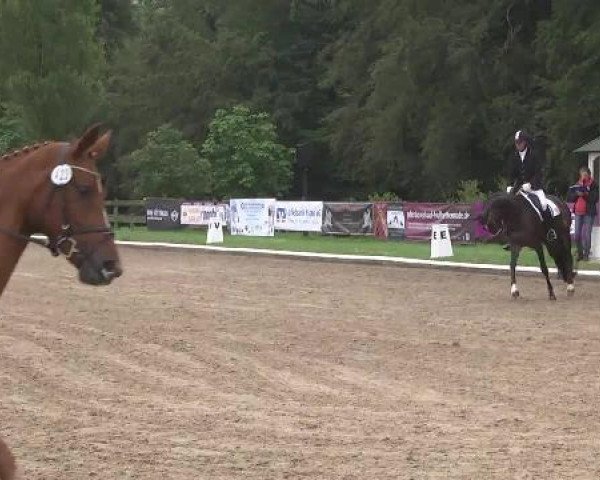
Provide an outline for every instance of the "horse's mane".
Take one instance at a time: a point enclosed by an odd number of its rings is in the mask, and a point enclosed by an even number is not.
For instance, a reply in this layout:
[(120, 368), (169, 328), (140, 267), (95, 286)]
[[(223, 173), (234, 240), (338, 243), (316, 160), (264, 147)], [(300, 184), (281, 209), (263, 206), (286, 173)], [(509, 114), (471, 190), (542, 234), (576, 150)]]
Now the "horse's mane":
[(514, 195), (501, 192), (491, 194), (488, 200), (485, 205), (484, 211), (484, 215), (494, 208), (500, 211), (502, 215), (515, 213), (518, 208), (518, 204), (516, 196)]
[(46, 141), (34, 144), (30, 146), (25, 146), (21, 148), (5, 154), (0, 157), (0, 160), (5, 160), (17, 158), (40, 149), (41, 148), (49, 145), (55, 142)]

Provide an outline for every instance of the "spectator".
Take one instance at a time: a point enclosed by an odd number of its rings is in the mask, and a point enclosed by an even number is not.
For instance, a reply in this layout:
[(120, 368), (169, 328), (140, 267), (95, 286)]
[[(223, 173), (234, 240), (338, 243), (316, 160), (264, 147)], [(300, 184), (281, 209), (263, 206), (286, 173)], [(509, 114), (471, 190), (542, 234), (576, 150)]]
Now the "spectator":
[(570, 190), (570, 194), (571, 200), (575, 202), (573, 209), (575, 217), (575, 239), (578, 251), (578, 260), (589, 260), (591, 245), (591, 240), (592, 228), (596, 214), (598, 198), (598, 185), (591, 175), (589, 168), (585, 166), (580, 168), (579, 173), (579, 180)]

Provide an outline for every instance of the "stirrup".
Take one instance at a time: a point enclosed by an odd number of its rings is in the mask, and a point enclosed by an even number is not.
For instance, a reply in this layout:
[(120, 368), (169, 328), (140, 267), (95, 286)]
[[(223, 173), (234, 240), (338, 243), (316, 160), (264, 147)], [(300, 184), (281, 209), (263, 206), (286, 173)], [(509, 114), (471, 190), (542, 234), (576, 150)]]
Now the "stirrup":
[(547, 240), (553, 242), (551, 241), (556, 241), (558, 238), (557, 234), (554, 228), (550, 228), (547, 233)]

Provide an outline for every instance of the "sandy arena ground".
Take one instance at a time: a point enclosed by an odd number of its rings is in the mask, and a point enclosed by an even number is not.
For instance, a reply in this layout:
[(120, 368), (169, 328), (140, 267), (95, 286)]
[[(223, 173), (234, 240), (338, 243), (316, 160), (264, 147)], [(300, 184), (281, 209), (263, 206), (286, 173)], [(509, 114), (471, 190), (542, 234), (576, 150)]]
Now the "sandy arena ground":
[(75, 283), (73, 269), (40, 249), (30, 248), (0, 303), (0, 434), (10, 443), (28, 479), (428, 479), (433, 478), (490, 479), (595, 479), (600, 477), (600, 282), (580, 280), (576, 299), (567, 301), (563, 286), (555, 280), (559, 301), (547, 302), (543, 278), (521, 277), (522, 300), (510, 301), (508, 277), (379, 266), (372, 267), (195, 253), (122, 249), (127, 274), (112, 287), (96, 289)]

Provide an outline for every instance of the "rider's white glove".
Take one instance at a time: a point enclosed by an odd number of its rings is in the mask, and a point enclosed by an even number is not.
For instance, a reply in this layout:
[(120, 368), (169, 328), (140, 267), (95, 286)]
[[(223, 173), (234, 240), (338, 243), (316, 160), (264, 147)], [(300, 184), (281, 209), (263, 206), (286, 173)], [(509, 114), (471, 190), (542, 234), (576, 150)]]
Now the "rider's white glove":
[(532, 190), (531, 184), (530, 183), (526, 183), (522, 185), (522, 190), (526, 192), (531, 192)]
[(508, 186), (506, 189), (506, 193), (509, 194), (512, 192), (513, 188), (512, 186)]

